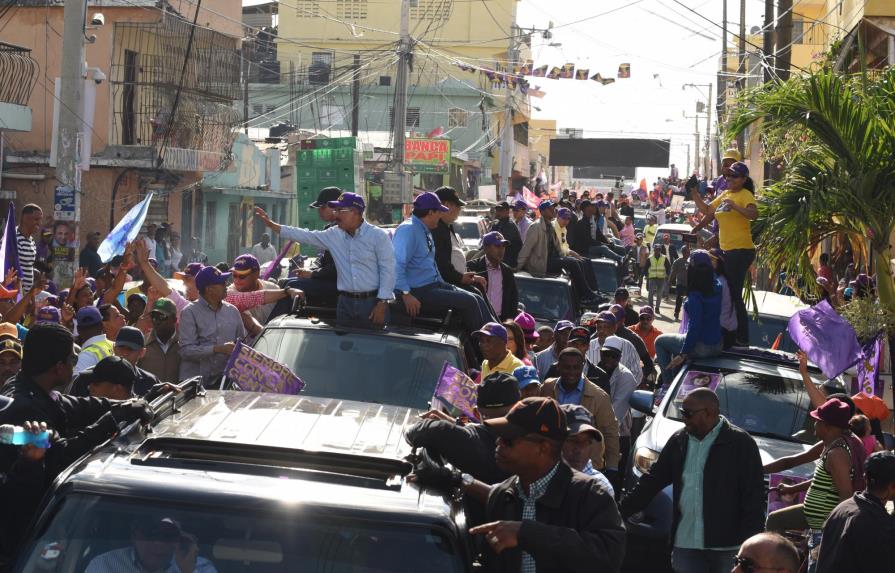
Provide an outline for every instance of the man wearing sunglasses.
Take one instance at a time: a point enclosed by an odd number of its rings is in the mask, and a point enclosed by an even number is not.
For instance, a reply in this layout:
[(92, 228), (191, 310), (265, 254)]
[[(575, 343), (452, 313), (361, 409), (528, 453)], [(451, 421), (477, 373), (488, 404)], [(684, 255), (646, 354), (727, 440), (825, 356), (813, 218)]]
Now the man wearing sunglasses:
[[(229, 290), (244, 293), (263, 291), (283, 291), (277, 284), (260, 278), (260, 264), (257, 258), (250, 254), (242, 254), (235, 259), (233, 266), (230, 270), (233, 282)], [(271, 302), (250, 308), (247, 312), (262, 325), (266, 323), (270, 314), (276, 303)]]
[(763, 531), (767, 504), (762, 463), (757, 445), (749, 434), (729, 423), (721, 414), (717, 394), (706, 388), (699, 388), (688, 393), (677, 409), (685, 426), (669, 439), (656, 461), (621, 504), (622, 515), (629, 516), (644, 509), (659, 491), (673, 484), (672, 565), (676, 573), (704, 572), (709, 573), (728, 573), (740, 544), (752, 535)]
[(533, 396), (517, 403), (505, 417), (484, 421), (497, 435), (496, 461), (498, 466), (514, 476), (490, 488), (478, 482), (465, 487), (468, 494), (487, 499), (487, 523), (470, 529), (470, 533), (483, 535), (486, 547), (484, 552), (485, 570), (502, 573), (525, 571), (596, 571), (619, 572), (624, 553), (625, 533), (613, 496), (593, 478), (572, 470), (562, 459), (562, 445), (569, 433), (566, 416), (555, 399)]
[(751, 537), (744, 542), (734, 559), (732, 573), (758, 573), (774, 571), (781, 573), (796, 573), (800, 570), (801, 561), (796, 547), (787, 539), (776, 533), (760, 533)]

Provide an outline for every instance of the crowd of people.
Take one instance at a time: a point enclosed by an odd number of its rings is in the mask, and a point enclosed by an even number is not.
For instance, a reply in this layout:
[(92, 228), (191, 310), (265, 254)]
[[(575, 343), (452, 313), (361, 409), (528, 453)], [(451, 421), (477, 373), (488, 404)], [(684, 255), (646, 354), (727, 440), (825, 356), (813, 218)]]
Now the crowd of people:
[[(876, 571), (878, 563), (893, 563), (893, 524), (883, 505), (895, 497), (895, 455), (870, 443), (853, 400), (845, 395), (822, 395), (804, 373), (819, 442), (806, 457), (763, 465), (754, 438), (725, 419), (717, 396), (709, 388), (690, 391), (680, 408), (685, 423), (633, 489), (623, 492), (623, 477), (633, 442), (644, 420), (629, 404), (635, 389), (666, 389), (689, 357), (709, 357), (749, 339), (742, 291), (755, 251), (749, 227), (757, 212), (746, 166), (728, 156), (722, 177), (704, 190), (693, 180), (685, 182), (708, 226), (715, 223), (718, 249), (678, 248), (655, 233), (655, 216), (640, 233), (634, 232), (632, 200), (612, 194), (542, 200), (536, 208), (515, 197), (496, 205), (494, 224), (470, 259), (453, 227), (466, 202), (450, 186), (417, 195), (411, 215), (391, 233), (366, 221), (363, 196), (326, 187), (312, 205), (327, 227), (311, 230), (279, 224), (258, 207), (254, 215), (281, 239), (321, 249), (315, 261), (278, 284), (265, 278), (264, 265), (279, 262), (269, 234), (232, 262), (211, 266), (197, 246), (185, 257), (168, 225), (153, 226), (107, 263), (97, 255), (101, 236), (91, 233), (70, 286), (60, 288), (39, 261), (33, 236), (40, 229), (41, 208), (30, 204), (22, 210), (18, 235), (19, 269), (8, 272), (0, 296), (0, 423), (53, 432), (52, 448), (0, 446), (0, 489), (6, 511), (0, 522), (0, 571), (14, 558), (24, 530), (53, 480), (78, 457), (112, 437), (124, 424), (151, 420), (148, 401), (185, 379), (200, 375), (207, 387), (217, 387), (237, 342), (252, 340), (269, 320), (287, 311), (296, 298), (328, 302), (339, 320), (381, 329), (398, 314), (442, 317), (450, 311), (471, 339), (480, 360), (473, 370), (478, 388), (475, 422), (432, 409), (405, 436), (416, 451), (412, 479), (423, 485), (461, 488), (486, 571), (619, 571), (626, 551), (623, 518), (639, 512), (662, 488), (674, 488), (671, 566), (680, 573), (775, 570), (797, 572), (801, 561), (794, 544), (778, 534), (780, 522), (795, 522), (807, 532), (808, 571)], [(566, 272), (582, 304), (607, 306), (578, 325), (564, 319), (545, 327), (520, 308), (515, 273), (521, 270), (539, 276)], [(809, 484), (800, 515), (768, 516), (764, 476), (772, 467), (816, 461), (815, 477)], [(650, 299), (637, 310), (624, 285), (607, 302), (598, 291), (590, 257), (616, 259), (620, 278), (635, 287), (645, 278)], [(682, 309), (685, 326), (679, 334), (662, 334), (654, 324), (670, 282), (675, 288), (675, 319)], [(182, 280), (183, 292), (170, 286), (168, 277)], [(853, 547), (828, 540), (855, 539)]]

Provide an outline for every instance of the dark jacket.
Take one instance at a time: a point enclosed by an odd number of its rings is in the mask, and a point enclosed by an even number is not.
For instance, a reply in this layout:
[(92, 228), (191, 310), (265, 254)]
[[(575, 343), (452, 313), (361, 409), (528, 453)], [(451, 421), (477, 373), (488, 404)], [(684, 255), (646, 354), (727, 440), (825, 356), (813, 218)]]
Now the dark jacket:
[[(593, 364), (590, 360), (585, 357), (585, 361), (584, 376), (590, 381), (607, 393), (611, 395), (610, 377), (603, 368)], [(560, 376), (558, 362), (554, 362), (550, 367), (543, 379), (557, 378)]]
[(497, 220), (492, 226), (490, 230), (500, 232), (509, 243), (506, 248), (504, 262), (513, 269), (517, 266), (518, 256), (523, 243), (519, 229), (514, 220), (510, 217), (504, 220)]
[[(545, 493), (536, 503), (536, 520), (523, 520), (518, 537), (519, 545), (496, 555), (487, 547), (484, 552), (485, 571), (497, 573), (519, 573), (521, 565), (521, 551), (526, 551), (534, 558), (538, 573), (593, 572), (610, 573), (619, 572), (624, 554), (625, 532), (617, 507), (611, 495), (593, 478), (572, 470), (565, 462), (561, 462)], [(486, 509), (488, 521), (508, 520), (521, 521), (523, 504), (515, 488), (519, 478), (514, 476), (491, 488)]]
[(436, 266), (444, 281), (455, 286), (461, 286), (463, 274), (455, 269), (452, 263), (451, 257), (452, 253), (452, 246), (451, 235), (453, 231), (452, 227), (440, 220), (435, 229), (431, 230), (434, 245)]
[(643, 380), (637, 382), (643, 382), (650, 374), (655, 375), (655, 366), (653, 360), (648, 351), (644, 342), (640, 337), (625, 326), (616, 331), (617, 336), (631, 342), (637, 352), (642, 364)]
[[(512, 268), (502, 261), (501, 265), (502, 277), (502, 289), (501, 320), (513, 320), (518, 314), (519, 297), (517, 284)], [(487, 258), (482, 256), (467, 263), (467, 268), (472, 272), (487, 279), (488, 278), (487, 267)]]
[(473, 476), (478, 480), (490, 485), (498, 483), (508, 478), (508, 473), (498, 468), (495, 461), (496, 435), (482, 424), (469, 424), (462, 426), (455, 423), (442, 420), (423, 420), (408, 429), (405, 435), (407, 442), (414, 447), (425, 447), (434, 458), (439, 455), (456, 468)]
[[(334, 260), (332, 256), (328, 250), (322, 250), (318, 255), (311, 267), (312, 269), (311, 278), (323, 281), (333, 282), (337, 282), (337, 272)], [(329, 223), (324, 226), (324, 230), (337, 225), (337, 223)]]
[[(756, 442), (747, 432), (722, 420), (722, 427), (709, 452), (704, 469), (703, 486), (703, 506), (704, 540), (706, 548), (736, 547), (752, 535), (763, 531), (767, 506), (762, 462)], [(688, 433), (682, 428), (670, 438), (648, 473), (643, 475), (631, 493), (622, 501), (621, 508), (623, 515), (628, 516), (641, 510), (666, 486), (673, 484), (673, 497), (674, 517), (670, 540), (672, 544), (681, 515), (679, 504), (682, 485), (682, 474), (688, 446)]]
[(882, 502), (873, 495), (865, 491), (854, 493), (853, 497), (840, 503), (829, 515), (823, 529), (823, 540), (821, 544), (816, 573), (837, 573), (847, 571), (851, 573), (871, 573), (890, 569), (895, 563), (895, 517), (888, 514)]
[(596, 240), (591, 238), (591, 226), (592, 222), (587, 218), (582, 217), (581, 219), (569, 225), (569, 231), (567, 236), (567, 240), (571, 249), (582, 256), (587, 257), (590, 246), (597, 246), (601, 244), (609, 243), (598, 227), (596, 231)]
[[(134, 383), (132, 391), (133, 395), (140, 397), (146, 396), (152, 388), (160, 383), (158, 378), (153, 374), (139, 367), (135, 367), (137, 377)], [(75, 376), (67, 395), (75, 397), (90, 397), (89, 386), (93, 381), (93, 374), (94, 368), (87, 368)], [(175, 379), (171, 381), (176, 384), (179, 380)]]

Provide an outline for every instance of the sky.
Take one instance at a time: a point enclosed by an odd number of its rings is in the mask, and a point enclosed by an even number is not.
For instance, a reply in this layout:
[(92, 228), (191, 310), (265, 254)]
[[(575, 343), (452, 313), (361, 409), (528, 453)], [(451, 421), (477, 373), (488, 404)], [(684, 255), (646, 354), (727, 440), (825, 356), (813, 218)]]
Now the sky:
[[(518, 4), (517, 21), (520, 27), (546, 28), (552, 20), (554, 26), (552, 42), (561, 46), (550, 46), (536, 34), (533, 38), (532, 52), (535, 65), (573, 63), (605, 77), (615, 77), (620, 63), (630, 63), (631, 77), (606, 86), (590, 81), (530, 79), (533, 85), (539, 85), (546, 94), (542, 99), (532, 98), (533, 117), (557, 120), (558, 126), (584, 129), (584, 137), (657, 137), (671, 139), (671, 161), (681, 167), (687, 164), (687, 145), (693, 145), (697, 101), (707, 101), (707, 86), (681, 88), (686, 84), (715, 84), (721, 49), (721, 28), (722, 14), (723, 0), (679, 0), (683, 4), (712, 21), (707, 21), (672, 0), (600, 0), (596, 2), (579, 0), (523, 0)], [(763, 24), (764, 0), (746, 0), (746, 29)], [(728, 0), (729, 27), (735, 31), (739, 25), (739, 1)], [(699, 114), (699, 130), (704, 140), (705, 114)], [(617, 9), (613, 12), (577, 24), (563, 25)]]

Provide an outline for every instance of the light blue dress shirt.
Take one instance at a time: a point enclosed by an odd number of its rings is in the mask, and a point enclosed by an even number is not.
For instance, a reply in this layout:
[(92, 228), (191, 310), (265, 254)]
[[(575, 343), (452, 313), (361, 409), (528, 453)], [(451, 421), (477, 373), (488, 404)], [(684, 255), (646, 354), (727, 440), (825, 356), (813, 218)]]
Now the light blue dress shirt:
[(423, 222), (414, 215), (399, 225), (395, 232), (393, 242), (396, 272), (395, 289), (404, 292), (416, 288), (443, 281), (436, 266), (434, 241), (429, 230)]
[(556, 383), (557, 395), (557, 401), (561, 404), (571, 404), (580, 405), (583, 394), (583, 390), (585, 381), (585, 377), (582, 377), (575, 388), (571, 391), (566, 391), (560, 379)]
[(308, 230), (294, 227), (282, 226), (280, 233), (281, 238), (326, 249), (332, 254), (337, 271), (337, 288), (341, 291), (356, 293), (378, 291), (377, 298), (385, 300), (394, 300), (395, 276), (395, 259), (393, 247), (386, 231), (364, 221), (353, 236), (337, 226), (322, 230)]
[[(688, 435), (687, 451), (682, 472), (682, 489), (679, 502), (681, 516), (676, 533), (674, 546), (683, 549), (706, 549), (704, 545), (704, 533), (703, 510), (704, 492), (703, 481), (705, 464), (712, 446), (721, 430), (723, 420), (723, 416), (713, 429), (701, 440), (692, 435)], [(730, 548), (711, 548), (723, 550)]]

